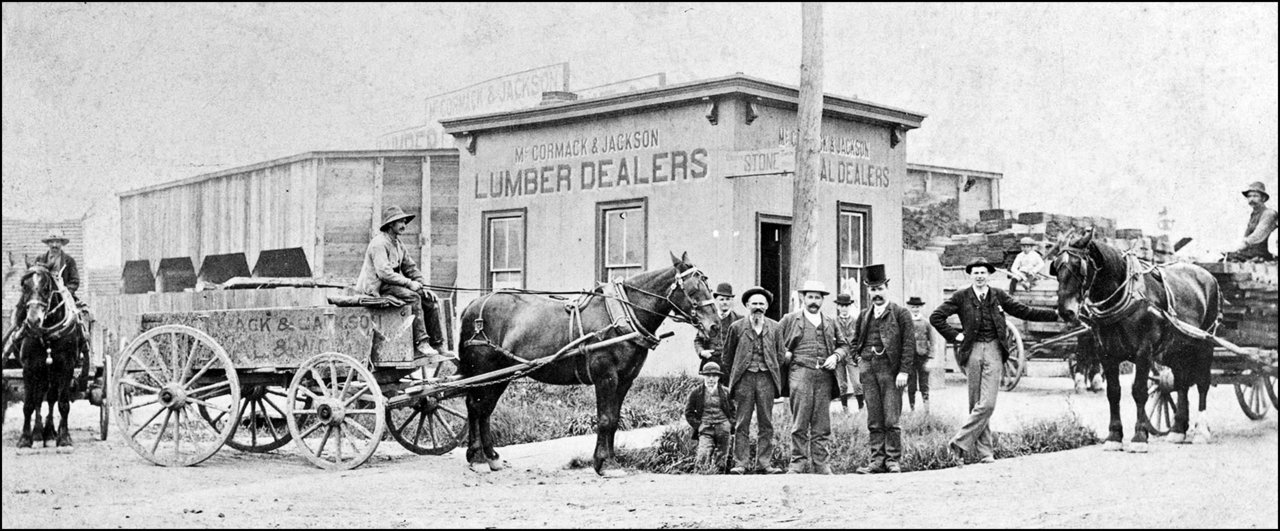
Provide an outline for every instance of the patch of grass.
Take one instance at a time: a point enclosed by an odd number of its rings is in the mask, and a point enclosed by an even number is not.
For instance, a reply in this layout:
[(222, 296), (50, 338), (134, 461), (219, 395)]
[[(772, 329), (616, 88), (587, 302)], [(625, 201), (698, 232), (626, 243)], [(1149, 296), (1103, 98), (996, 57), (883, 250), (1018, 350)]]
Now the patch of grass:
[[(900, 425), (902, 431), (903, 455), (900, 463), (904, 471), (933, 470), (957, 466), (957, 461), (947, 448), (948, 441), (957, 431), (961, 423), (960, 419), (918, 412), (903, 415)], [(995, 454), (998, 459), (1070, 449), (1100, 443), (1098, 436), (1072, 413), (1056, 419), (1036, 421), (1011, 433), (996, 433)], [(688, 426), (666, 430), (653, 447), (638, 449), (618, 449), (618, 465), (654, 473), (673, 474), (708, 473), (695, 465), (694, 458), (696, 445), (690, 437)], [(850, 473), (870, 460), (865, 413), (853, 414), (832, 413), (831, 464), (834, 473)], [(772, 459), (773, 466), (786, 468), (790, 453), (790, 417), (786, 407), (776, 406), (774, 418), (774, 447)], [(585, 466), (590, 466), (590, 458), (584, 458)], [(755, 453), (753, 440), (750, 455)]]
[[(526, 443), (578, 435), (594, 434), (596, 430), (596, 403), (594, 386), (556, 386), (525, 379), (513, 382), (504, 394), (491, 419), (491, 424), (496, 446)], [(627, 430), (666, 424), (682, 419), (687, 394), (701, 381), (694, 376), (682, 375), (637, 378), (623, 403), (618, 430)]]

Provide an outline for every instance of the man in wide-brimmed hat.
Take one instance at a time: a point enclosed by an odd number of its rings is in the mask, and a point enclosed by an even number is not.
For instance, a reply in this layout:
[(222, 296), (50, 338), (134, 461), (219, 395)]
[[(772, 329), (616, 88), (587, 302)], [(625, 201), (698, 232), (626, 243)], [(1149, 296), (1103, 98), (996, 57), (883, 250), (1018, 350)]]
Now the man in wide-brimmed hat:
[[(848, 396), (855, 396), (857, 403), (857, 407), (860, 411), (864, 406), (864, 397), (860, 375), (860, 370), (855, 356), (849, 356), (837, 363), (836, 374), (842, 408), (847, 414), (848, 410)], [(855, 299), (848, 293), (839, 293), (834, 301), (836, 309), (835, 321), (841, 334), (849, 344), (853, 344), (857, 337), (857, 322), (858, 306)]]
[(900, 464), (902, 449), (900, 424), (902, 390), (915, 364), (915, 334), (914, 325), (908, 310), (891, 301), (888, 289), (889, 279), (883, 264), (867, 265), (864, 282), (871, 304), (858, 318), (858, 339), (853, 348), (862, 370), (862, 380), (866, 401), (870, 456), (869, 463), (854, 470), (857, 474), (901, 472)]
[(1270, 236), (1277, 228), (1277, 211), (1266, 206), (1269, 196), (1263, 182), (1253, 182), (1242, 193), (1247, 199), (1252, 211), (1249, 218), (1244, 237), (1239, 243), (1235, 251), (1228, 254), (1228, 260), (1243, 261), (1253, 259), (1274, 260), (1275, 256), (1268, 250), (1268, 240)]
[(36, 258), (35, 262), (44, 266), (56, 274), (61, 272), (61, 278), (64, 286), (75, 296), (80, 284), (77, 264), (73, 257), (64, 251), (64, 246), (70, 242), (61, 229), (53, 228), (41, 241), (48, 246), (48, 250)]
[(1009, 271), (1010, 280), (1009, 293), (1015, 292), (1019, 282), (1023, 283), (1028, 290), (1032, 288), (1045, 264), (1044, 260), (1036, 249), (1038, 245), (1036, 241), (1029, 237), (1023, 237), (1020, 241), (1021, 252), (1016, 257)]
[[(373, 296), (389, 295), (406, 302), (414, 314), (413, 337), (418, 357), (432, 358), (441, 356), (444, 337), (441, 328), (436, 297), (424, 285), (424, 275), (399, 238), (406, 231), (407, 225), (415, 216), (407, 214), (398, 206), (390, 206), (385, 209), (380, 232), (373, 237), (367, 248), (355, 289), (362, 293)], [(446, 353), (445, 358), (453, 359)]]
[(785, 315), (779, 322), (787, 349), (786, 356), (790, 363), (789, 377), (790, 397), (789, 403), (792, 417), (792, 449), (788, 473), (802, 473), (831, 474), (830, 458), (830, 402), (840, 394), (834, 371), (839, 361), (848, 358), (848, 346), (834, 319), (820, 312), (823, 300), (829, 293), (821, 282), (807, 279), (797, 291), (802, 298), (803, 308)]
[[(700, 369), (712, 362), (722, 364), (723, 356), (724, 337), (731, 324), (743, 317), (732, 310), (734, 294), (731, 284), (727, 282), (721, 282), (713, 292), (713, 296), (720, 318), (718, 334), (708, 336), (700, 332), (695, 335), (694, 341), (700, 360)], [(727, 376), (721, 382), (727, 386)]]
[[(947, 341), (959, 343), (956, 353), (956, 361), (965, 371), (968, 382), (970, 415), (960, 430), (948, 443), (963, 465), (965, 459), (976, 459), (983, 463), (994, 462), (993, 443), (989, 422), (993, 413), (1006, 359), (1011, 351), (1005, 320), (1006, 313), (1027, 321), (1051, 322), (1058, 320), (1056, 310), (1032, 308), (1018, 301), (1005, 292), (988, 284), (988, 278), (997, 266), (979, 257), (967, 264), (965, 269), (973, 285), (957, 291), (930, 315), (930, 323)], [(962, 330), (958, 330), (947, 323), (947, 318), (959, 313)]]
[(688, 397), (684, 417), (693, 429), (693, 438), (698, 442), (695, 460), (701, 465), (712, 463), (723, 464), (725, 459), (731, 432), (731, 421), (735, 416), (734, 406), (727, 387), (720, 383), (723, 374), (718, 363), (709, 361), (701, 368), (700, 373), (704, 378), (702, 384), (697, 386)]
[[(748, 316), (733, 323), (724, 337), (724, 367), (728, 367), (730, 396), (734, 401), (735, 412), (732, 474), (743, 474), (754, 467), (766, 474), (782, 473), (782, 469), (772, 466), (773, 440), (773, 401), (782, 391), (782, 372), (784, 344), (778, 322), (766, 317), (765, 313), (773, 302), (774, 295), (767, 289), (757, 286), (744, 291), (741, 300), (748, 310)], [(750, 449), (748, 440), (753, 411), (757, 425), (757, 446), (755, 466), (748, 462)]]

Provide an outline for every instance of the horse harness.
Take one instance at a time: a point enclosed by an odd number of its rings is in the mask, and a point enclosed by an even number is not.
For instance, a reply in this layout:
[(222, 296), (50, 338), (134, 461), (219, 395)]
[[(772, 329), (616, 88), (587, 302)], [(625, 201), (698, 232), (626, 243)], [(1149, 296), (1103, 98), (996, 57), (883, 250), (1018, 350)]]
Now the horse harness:
[[(24, 319), (17, 333), (22, 333), (23, 339), (33, 336), (39, 341), (46, 353), (45, 365), (52, 365), (52, 348), (49, 343), (63, 338), (80, 324), (78, 307), (74, 304), (67, 304), (67, 301), (74, 300), (70, 292), (61, 282), (61, 271), (57, 274), (41, 266), (34, 266), (34, 274), (48, 273), (53, 281), (54, 289), (46, 299), (34, 297), (26, 302), (29, 312), (32, 307), (43, 307), (47, 309), (46, 316), (60, 308), (64, 308), (62, 319), (50, 326), (39, 326), (33, 327)], [(49, 309), (48, 298), (51, 298), (53, 293), (57, 293), (61, 296), (59, 302)], [(19, 363), (25, 365), (25, 360), (19, 355)], [(35, 332), (27, 335), (27, 331)]]
[[(619, 336), (635, 332), (639, 334), (638, 343), (651, 351), (662, 342), (656, 334), (640, 325), (636, 310), (655, 313), (647, 308), (637, 306), (628, 295), (628, 290), (635, 291), (652, 298), (666, 301), (679, 315), (669, 315), (673, 321), (688, 323), (700, 329), (700, 325), (695, 317), (670, 299), (680, 289), (688, 300), (688, 295), (682, 291), (682, 282), (693, 275), (699, 275), (704, 282), (706, 277), (697, 267), (691, 267), (682, 272), (678, 272), (665, 295), (660, 295), (617, 281), (608, 282), (600, 286), (600, 293), (583, 293), (577, 298), (565, 303), (570, 334), (576, 331), (577, 337), (555, 355), (538, 360), (525, 359), (495, 343), (488, 336), (484, 328), (484, 309), (492, 296), (501, 293), (520, 293), (520, 290), (506, 290), (485, 295), (473, 327), (473, 336), (465, 343), (474, 346), (486, 346), (516, 362), (532, 368), (518, 372), (507, 378), (472, 385), (477, 387), (499, 383), (522, 376), (554, 361), (565, 355), (577, 356), (581, 353), (582, 363), (573, 364), (574, 375), (583, 384), (594, 384), (590, 371), (591, 351), (584, 348), (586, 342), (606, 339), (612, 331)], [(582, 320), (582, 310), (594, 297), (603, 297), (610, 324), (590, 333), (586, 333)], [(702, 301), (698, 306), (715, 305), (713, 300)]]
[[(1178, 317), (1175, 303), (1175, 297), (1169, 284), (1164, 277), (1163, 269), (1166, 265), (1145, 262), (1129, 251), (1124, 252), (1125, 273), (1124, 279), (1114, 291), (1101, 301), (1095, 302), (1087, 295), (1091, 290), (1099, 267), (1085, 249), (1067, 248), (1062, 251), (1067, 254), (1083, 260), (1089, 266), (1082, 292), (1086, 294), (1082, 303), (1079, 318), (1096, 333), (1099, 327), (1113, 324), (1141, 309), (1144, 303), (1172, 325), (1174, 329), (1184, 333), (1174, 322)], [(1140, 280), (1148, 274), (1164, 289), (1166, 298), (1166, 308), (1162, 308), (1146, 296)], [(1219, 324), (1215, 323), (1208, 333), (1213, 334)]]

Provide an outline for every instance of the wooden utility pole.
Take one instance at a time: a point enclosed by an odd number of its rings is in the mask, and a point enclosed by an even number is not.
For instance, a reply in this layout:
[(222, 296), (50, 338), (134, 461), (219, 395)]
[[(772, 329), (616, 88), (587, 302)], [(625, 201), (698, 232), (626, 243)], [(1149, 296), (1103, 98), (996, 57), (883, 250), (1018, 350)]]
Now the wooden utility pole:
[[(818, 245), (817, 219), (818, 207), (818, 185), (821, 168), (821, 122), (823, 106), (823, 51), (822, 4), (818, 2), (803, 2), (802, 7), (802, 51), (800, 75), (798, 122), (799, 133), (796, 148), (796, 171), (793, 184), (793, 190), (790, 277), (793, 292), (806, 279), (820, 279), (816, 249)], [(829, 290), (834, 292), (837, 286), (828, 286)]]

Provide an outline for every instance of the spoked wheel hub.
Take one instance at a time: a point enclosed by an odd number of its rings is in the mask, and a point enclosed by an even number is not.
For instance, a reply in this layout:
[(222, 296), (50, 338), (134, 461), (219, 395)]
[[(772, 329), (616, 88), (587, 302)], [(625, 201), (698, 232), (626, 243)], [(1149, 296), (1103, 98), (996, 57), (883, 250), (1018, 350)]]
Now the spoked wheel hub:
[(341, 425), (346, 415), (346, 409), (341, 401), (327, 398), (323, 398), (318, 401), (316, 408), (316, 414), (319, 422), (332, 426)]
[(157, 397), (161, 406), (176, 411), (182, 409), (189, 403), (187, 392), (181, 386), (174, 384), (168, 384), (163, 387)]

